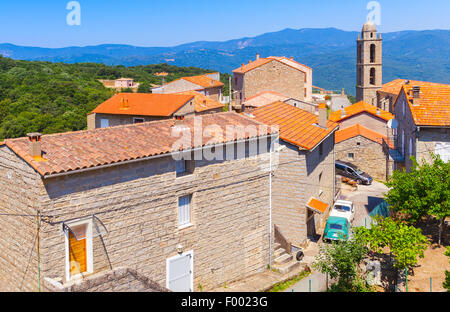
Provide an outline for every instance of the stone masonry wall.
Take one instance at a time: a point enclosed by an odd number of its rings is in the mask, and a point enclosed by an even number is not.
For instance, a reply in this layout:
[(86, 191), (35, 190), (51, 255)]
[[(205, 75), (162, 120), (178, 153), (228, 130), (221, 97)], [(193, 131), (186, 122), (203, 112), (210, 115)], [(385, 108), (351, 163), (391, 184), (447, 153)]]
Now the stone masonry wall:
[[(295, 146), (282, 142), (284, 147), (279, 154), (279, 164), (273, 179), (272, 195), (273, 199), (273, 218), (274, 224), (278, 226), (284, 237), (292, 244), (297, 247), (303, 246), (307, 239), (307, 228), (306, 224), (307, 214), (307, 209), (306, 204), (312, 196), (332, 206), (334, 199), (335, 168), (333, 158), (334, 134), (324, 141), (323, 150), (323, 155), (319, 156), (319, 148), (317, 147), (311, 152), (300, 151)], [(316, 231), (320, 231), (323, 222), (326, 218), (327, 212), (323, 215), (315, 215), (315, 219)]]
[[(365, 172), (372, 176), (375, 179), (386, 180), (392, 166), (383, 150), (383, 146), (362, 136), (358, 136), (341, 142), (335, 145), (336, 156), (336, 160), (339, 160), (349, 162), (355, 165)], [(350, 152), (354, 154), (354, 159), (348, 157)]]
[(286, 96), (301, 100), (305, 100), (305, 73), (277, 61), (273, 61), (245, 73), (245, 99), (264, 91), (274, 91)]
[[(43, 226), (41, 248), (42, 258), (41, 275), (57, 280), (65, 278), (65, 239), (61, 232), (61, 221), (96, 215), (106, 227), (108, 234), (93, 238), (94, 273), (121, 267), (128, 267), (164, 286), (166, 285), (166, 259), (177, 255), (177, 245), (182, 244), (185, 252), (194, 250), (194, 288), (206, 290), (263, 271), (269, 262), (269, 178), (267, 169), (269, 157), (258, 156), (234, 161), (216, 161), (210, 165), (205, 161), (197, 161), (194, 175), (176, 178), (174, 161), (168, 157), (46, 180), (42, 186), (39, 200), (42, 204), (44, 214), (53, 216), (54, 225), (47, 224)], [(178, 227), (178, 197), (192, 194), (192, 226), (181, 230)]]
[(0, 212), (0, 292), (9, 291), (27, 291), (29, 292), (38, 290), (37, 253), (36, 243), (37, 233), (37, 220), (36, 216), (38, 207), (37, 200), (39, 189), (38, 187), (40, 180), (36, 172), (20, 159), (7, 147), (0, 147), (0, 187), (1, 191)]

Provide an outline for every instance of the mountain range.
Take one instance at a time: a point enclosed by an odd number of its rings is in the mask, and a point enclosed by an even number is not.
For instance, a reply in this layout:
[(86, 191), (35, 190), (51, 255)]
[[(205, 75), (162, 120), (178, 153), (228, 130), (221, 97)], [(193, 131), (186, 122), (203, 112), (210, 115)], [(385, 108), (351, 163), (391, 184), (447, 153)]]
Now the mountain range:
[[(356, 40), (358, 32), (345, 31), (334, 28), (324, 29), (287, 29), (258, 36), (219, 42), (200, 41), (172, 47), (139, 47), (128, 45), (107, 44), (95, 46), (56, 48), (23, 47), (11, 44), (0, 44), (0, 54), (18, 60), (61, 62), (68, 63), (81, 63), (90, 62), (117, 65), (132, 66), (163, 63), (180, 66), (193, 66), (230, 73), (233, 69), (250, 60), (254, 60), (257, 53), (264, 57), (271, 55), (293, 57), (299, 62), (314, 68), (313, 84), (333, 91), (343, 88), (350, 94), (355, 94), (356, 68)], [(407, 31), (383, 33), (383, 81), (387, 82), (399, 78), (446, 83), (450, 83), (450, 30), (427, 30), (423, 31)]]

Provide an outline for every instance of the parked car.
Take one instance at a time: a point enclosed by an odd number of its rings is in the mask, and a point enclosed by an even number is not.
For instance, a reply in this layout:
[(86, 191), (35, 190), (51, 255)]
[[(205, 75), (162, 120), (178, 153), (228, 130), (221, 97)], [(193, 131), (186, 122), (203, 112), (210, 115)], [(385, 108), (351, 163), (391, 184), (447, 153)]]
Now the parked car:
[(347, 218), (346, 219), (350, 222), (348, 223), (352, 224), (355, 216), (355, 208), (352, 202), (348, 201), (340, 200), (338, 200), (334, 205), (330, 213), (330, 216)]
[(348, 240), (349, 236), (349, 232), (350, 224), (346, 218), (332, 216), (328, 218), (326, 226), (324, 231), (323, 242), (340, 241), (344, 241)]
[(359, 184), (371, 185), (373, 181), (372, 177), (358, 168), (358, 167), (350, 163), (341, 161), (336, 161), (335, 165), (336, 167), (336, 174), (349, 178), (356, 181)]

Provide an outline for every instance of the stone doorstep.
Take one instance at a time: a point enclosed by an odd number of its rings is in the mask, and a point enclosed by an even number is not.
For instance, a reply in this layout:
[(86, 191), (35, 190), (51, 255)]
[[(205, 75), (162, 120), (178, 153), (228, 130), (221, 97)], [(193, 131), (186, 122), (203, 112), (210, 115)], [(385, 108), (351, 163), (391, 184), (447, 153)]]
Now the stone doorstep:
[(281, 265), (290, 262), (293, 258), (293, 256), (286, 253), (283, 254), (277, 258), (275, 258), (274, 263), (276, 265)]

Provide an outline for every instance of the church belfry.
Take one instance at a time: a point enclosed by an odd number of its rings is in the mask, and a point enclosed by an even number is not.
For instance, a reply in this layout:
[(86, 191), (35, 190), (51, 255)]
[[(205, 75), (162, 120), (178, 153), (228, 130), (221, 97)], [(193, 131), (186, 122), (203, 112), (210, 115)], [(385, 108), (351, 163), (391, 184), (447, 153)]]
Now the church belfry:
[(372, 21), (368, 21), (362, 28), (361, 36), (358, 34), (357, 47), (357, 68), (356, 97), (357, 101), (364, 101), (375, 106), (377, 105), (377, 91), (382, 88), (382, 41), (381, 34), (377, 34), (376, 26)]

